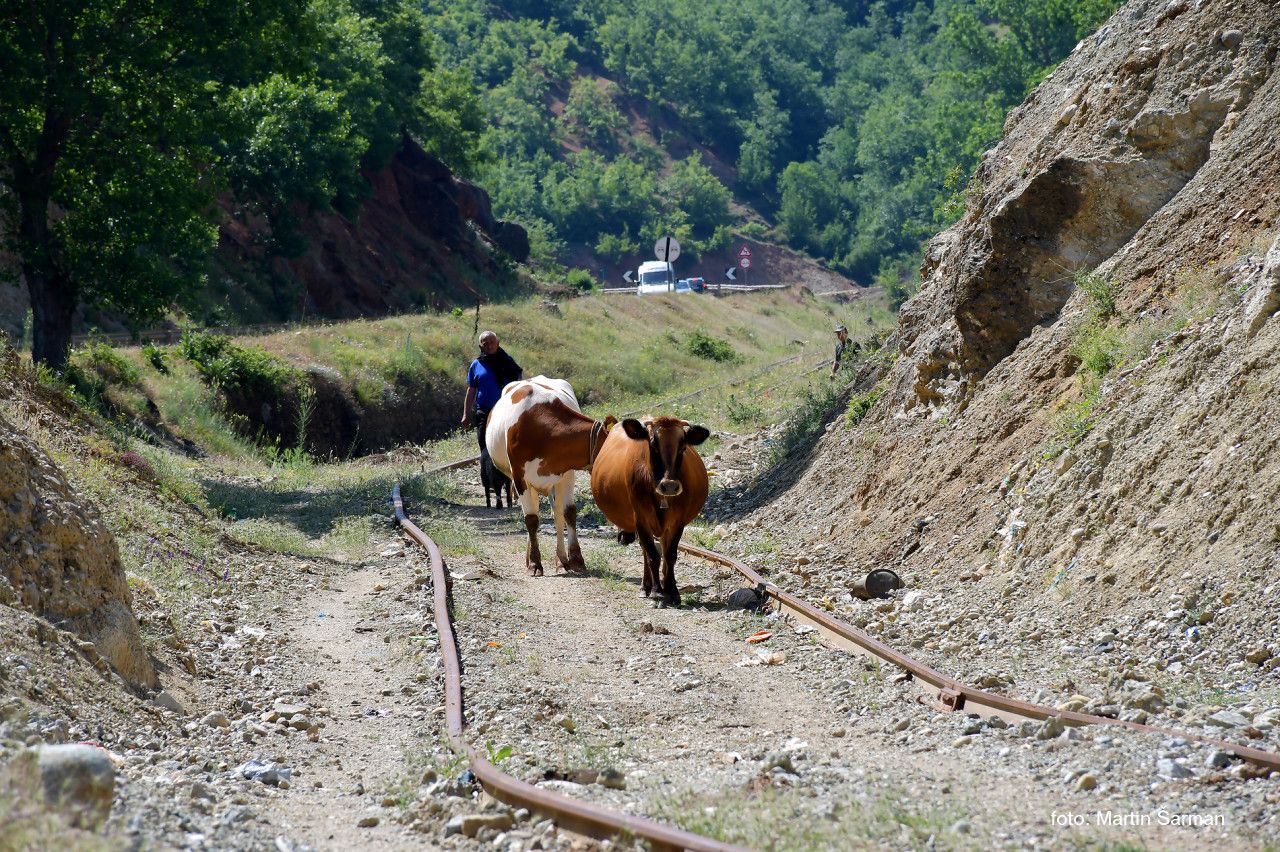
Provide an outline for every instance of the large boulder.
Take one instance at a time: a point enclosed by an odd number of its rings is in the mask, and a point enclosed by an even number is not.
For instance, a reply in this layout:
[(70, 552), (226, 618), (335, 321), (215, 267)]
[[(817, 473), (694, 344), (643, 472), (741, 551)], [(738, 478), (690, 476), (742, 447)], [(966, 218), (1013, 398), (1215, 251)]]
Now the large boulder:
[(110, 759), (102, 749), (86, 744), (47, 745), (38, 749), (38, 767), (41, 785), (46, 804), (65, 814), (71, 824), (90, 829), (98, 827), (109, 816), (114, 799), (115, 771)]
[(92, 505), (74, 493), (60, 470), (37, 445), (4, 419), (0, 417), (0, 603), (19, 605), (95, 644), (99, 655), (109, 661), (125, 679), (136, 685), (155, 687), (156, 675), (140, 637), (116, 543)]

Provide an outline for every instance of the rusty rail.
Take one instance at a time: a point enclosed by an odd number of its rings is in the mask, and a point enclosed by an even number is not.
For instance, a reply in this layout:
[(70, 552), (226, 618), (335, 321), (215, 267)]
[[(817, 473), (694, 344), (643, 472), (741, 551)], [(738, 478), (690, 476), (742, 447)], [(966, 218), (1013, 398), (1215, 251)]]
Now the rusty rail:
[(1015, 699), (966, 685), (927, 666), (895, 650), (855, 627), (778, 588), (740, 561), (701, 547), (682, 543), (679, 548), (688, 554), (732, 568), (764, 592), (798, 620), (813, 626), (831, 645), (891, 663), (905, 670), (919, 693), (916, 700), (935, 709), (997, 716), (1012, 721), (1048, 719), (1055, 716), (1072, 726), (1105, 725), (1181, 738), (1212, 745), (1248, 762), (1280, 771), (1280, 754), (1193, 733), (1072, 711), (1067, 711)]
[[(413, 523), (405, 513), (399, 485), (395, 484), (392, 494), (396, 517), (404, 532), (427, 551), (430, 557), (434, 596), (434, 613), (445, 671), (445, 698), (447, 735), (453, 747), (467, 757), (472, 771), (489, 794), (509, 804), (527, 808), (553, 818), (562, 827), (601, 839), (625, 835), (646, 839), (656, 851), (685, 849), (712, 852), (745, 852), (742, 848), (704, 837), (651, 820), (621, 813), (539, 788), (502, 772), (464, 739), (464, 719), (460, 672), (460, 659), (450, 613), (447, 580), (443, 558), (435, 542)], [(434, 473), (474, 463), (473, 458), (432, 468), (429, 472)]]

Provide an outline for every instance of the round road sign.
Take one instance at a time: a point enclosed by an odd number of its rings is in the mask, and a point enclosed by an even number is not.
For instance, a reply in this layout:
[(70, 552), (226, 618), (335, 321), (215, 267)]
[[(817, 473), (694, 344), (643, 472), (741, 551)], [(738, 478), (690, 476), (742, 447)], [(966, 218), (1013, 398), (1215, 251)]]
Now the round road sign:
[(744, 269), (750, 268), (751, 264), (751, 259), (748, 257), (742, 257), (739, 261), (739, 265)]
[(667, 262), (675, 261), (680, 256), (680, 245), (674, 237), (668, 236), (664, 236), (657, 241), (654, 246), (655, 256), (657, 260)]

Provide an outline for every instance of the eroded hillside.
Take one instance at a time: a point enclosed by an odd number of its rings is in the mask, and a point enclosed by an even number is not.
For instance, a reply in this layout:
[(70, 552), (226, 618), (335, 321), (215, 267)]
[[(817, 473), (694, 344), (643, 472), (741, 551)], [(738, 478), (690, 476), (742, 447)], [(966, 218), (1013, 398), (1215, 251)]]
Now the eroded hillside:
[(984, 156), (964, 219), (932, 242), (924, 265), (922, 293), (903, 309), (895, 341), (900, 357), (883, 376), (864, 374), (861, 390), (879, 380), (885, 392), (859, 425), (838, 420), (791, 491), (731, 528), (736, 539), (772, 536), (803, 546), (823, 568), (814, 581), (837, 601), (848, 576), (874, 566), (893, 567), (926, 596), (915, 610), (859, 616), (892, 639), (908, 640), (949, 670), (999, 672), (1010, 689), (1062, 701), (1080, 691), (1097, 706), (1149, 682), (1191, 700), (1170, 712), (1195, 730), (1212, 709), (1196, 705), (1210, 695), (1260, 713), (1280, 690), (1280, 618), (1273, 604), (1280, 579), (1278, 380), (1280, 376), (1280, 249), (1277, 216), (1280, 10), (1268, 2), (1177, 2), (1132, 2), (1077, 49), (1007, 120), (1003, 142)]

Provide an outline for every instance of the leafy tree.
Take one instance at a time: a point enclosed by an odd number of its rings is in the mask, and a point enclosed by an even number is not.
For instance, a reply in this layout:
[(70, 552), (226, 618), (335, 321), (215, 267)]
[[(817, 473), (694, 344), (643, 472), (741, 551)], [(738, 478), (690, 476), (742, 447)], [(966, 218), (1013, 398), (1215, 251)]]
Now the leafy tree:
[(829, 240), (841, 231), (826, 234), (825, 230), (840, 213), (839, 199), (817, 163), (811, 161), (804, 163), (790, 163), (779, 178), (778, 187), (780, 196), (779, 225), (789, 242), (795, 246), (821, 251), (823, 240)]
[(695, 235), (707, 236), (720, 226), (728, 223), (731, 194), (728, 190), (702, 162), (701, 158), (695, 154), (674, 163), (669, 174), (661, 181), (659, 191), (668, 205), (684, 211)]
[(545, 78), (527, 69), (517, 69), (511, 78), (486, 93), (484, 98), (486, 110), (492, 124), (488, 143), (500, 158), (523, 160), (534, 158), (541, 152), (552, 153), (558, 147), (558, 135), (553, 118), (545, 105), (550, 86)]
[(614, 100), (616, 85), (608, 82), (602, 89), (593, 77), (579, 77), (573, 80), (565, 110), (565, 119), (580, 137), (603, 150), (612, 150), (616, 144), (616, 138), (626, 126), (626, 120), (617, 109)]
[(222, 152), (233, 188), (241, 198), (255, 201), (271, 218), (278, 239), (291, 228), (289, 209), (298, 201), (310, 210), (336, 209), (352, 215), (369, 189), (359, 170), (383, 168), (400, 144), (404, 130), (438, 141), (443, 131), (456, 127), (475, 140), (480, 132), (478, 116), (468, 117), (469, 102), (455, 92), (427, 90), (428, 80), (449, 83), (448, 76), (432, 77), (435, 65), (424, 15), (402, 0), (380, 3), (369, 0), (312, 0), (309, 20), (315, 31), (315, 42), (308, 51), (308, 62), (292, 73), (276, 73), (259, 84), (232, 91), (227, 99), (232, 128)]
[(603, 233), (598, 239), (594, 248), (595, 254), (615, 262), (625, 256), (639, 252), (640, 248), (639, 243), (631, 236), (629, 228), (625, 226), (620, 233)]
[(480, 97), (473, 87), (468, 75), (460, 69), (439, 68), (423, 76), (418, 102), (421, 120), (415, 135), (424, 148), (440, 158), (456, 173), (465, 177), (476, 177), (483, 165), (493, 159), (493, 153), (484, 142), (488, 126)]
[(755, 91), (755, 111), (752, 119), (743, 121), (743, 140), (738, 159), (739, 181), (745, 188), (758, 190), (764, 188), (775, 175), (775, 160), (788, 119), (787, 113), (779, 108), (775, 94), (769, 89)]
[(425, 15), (409, 0), (265, 0), (251, 4), (150, 2), (141, 7), (116, 0), (86, 0), (77, 4), (13, 4), (0, 26), (0, 217), (32, 299), (33, 356), (59, 370), (64, 365), (74, 309), (81, 304), (120, 311), (140, 323), (154, 319), (200, 283), (217, 237), (215, 198), (231, 189), (238, 203), (256, 206), (271, 218), (279, 252), (297, 251), (298, 244), (288, 239), (293, 209), (355, 211), (368, 189), (360, 170), (383, 168), (407, 131), (463, 170), (473, 169), (487, 157), (480, 138), (487, 130), (468, 78), (437, 68)]
[(81, 303), (117, 308), (142, 321), (158, 315), (178, 292), (199, 282), (205, 257), (217, 236), (209, 213), (216, 180), (207, 168), (213, 157), (209, 140), (217, 93), (226, 87), (254, 84), (276, 68), (298, 62), (292, 39), (306, 40), (305, 8), (299, 0), (266, 0), (249, 4), (156, 0), (143, 6), (110, 0), (83, 0), (77, 3), (8, 4), (0, 29), (0, 195), (9, 251), (16, 255), (32, 301), (34, 359), (59, 371), (66, 363), (73, 310)]
[[(659, 186), (663, 204), (621, 204), (611, 198), (602, 173), (619, 158), (609, 131), (583, 117), (608, 110), (588, 77), (572, 81), (570, 57), (616, 81), (624, 93), (650, 99), (652, 135), (672, 149), (667, 134), (709, 146), (721, 160), (737, 163), (736, 191), (750, 193), (765, 214), (775, 213), (788, 240), (864, 280), (890, 280), (915, 264), (923, 240), (958, 214), (964, 176), (971, 173), (983, 151), (999, 138), (1003, 117), (1081, 38), (1119, 5), (1119, 0), (731, 0), (600, 0), (594, 3), (504, 4), (500, 16), (481, 0), (431, 0), (429, 13), (446, 55), (469, 68), (485, 92), (493, 145), (506, 165), (482, 169), (501, 215), (535, 215), (554, 225), (559, 237), (610, 246), (623, 223), (643, 241), (660, 229), (683, 229), (696, 244), (706, 245), (727, 222), (699, 206), (704, 197), (675, 189), (677, 163)], [(566, 125), (575, 139), (572, 147), (534, 117), (563, 89), (569, 89)], [(629, 160), (657, 175), (673, 160), (639, 135), (622, 146)], [(580, 142), (602, 158), (594, 164), (572, 151)], [(617, 185), (628, 192), (642, 183), (628, 178)], [(586, 169), (580, 177), (568, 173), (571, 161)], [(672, 113), (681, 122), (673, 131), (667, 122)]]

